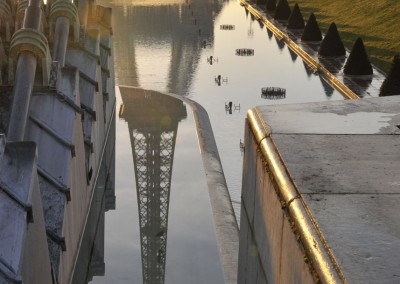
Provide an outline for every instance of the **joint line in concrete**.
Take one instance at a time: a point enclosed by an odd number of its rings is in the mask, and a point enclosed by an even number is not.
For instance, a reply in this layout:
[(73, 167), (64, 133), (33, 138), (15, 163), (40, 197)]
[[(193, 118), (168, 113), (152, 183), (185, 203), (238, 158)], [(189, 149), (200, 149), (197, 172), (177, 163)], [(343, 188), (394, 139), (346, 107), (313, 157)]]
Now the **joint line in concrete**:
[(94, 150), (93, 148), (93, 144), (89, 139), (85, 138), (84, 140), (84, 144), (88, 146), (90, 149), (91, 153), (95, 152), (92, 150)]
[(94, 80), (87, 75), (81, 71), (79, 71), (79, 74), (80, 78), (81, 78), (95, 87), (96, 91), (97, 93), (99, 89), (98, 82)]
[(46, 95), (50, 94), (56, 96), (60, 101), (65, 103), (73, 109), (78, 113), (82, 115), (84, 113), (82, 109), (77, 105), (75, 103), (72, 99), (62, 92), (60, 91), (56, 91), (54, 92), (50, 92), (46, 93), (42, 92), (34, 92), (33, 95)]
[[(89, 56), (97, 60), (99, 60), (99, 55), (98, 55), (86, 48), (85, 48), (84, 44), (78, 43), (68, 43), (68, 47), (78, 49), (84, 52)], [(67, 65), (66, 63), (65, 65)]]
[(39, 175), (41, 176), (49, 182), (56, 187), (57, 190), (64, 194), (65, 194), (67, 202), (71, 201), (70, 189), (60, 181), (55, 178), (47, 171), (38, 165), (37, 166), (37, 170)]
[(63, 145), (70, 149), (72, 157), (75, 157), (75, 146), (69, 141), (65, 138), (60, 135), (43, 121), (38, 118), (35, 117), (31, 114), (29, 118), (33, 122), (39, 127), (49, 134), (51, 136), (61, 143)]
[(66, 251), (66, 247), (65, 238), (63, 237), (58, 236), (58, 235), (49, 229), (46, 229), (46, 233), (49, 238), (58, 245), (60, 246), (62, 251)]
[(100, 43), (100, 47), (106, 51), (107, 51), (110, 57), (111, 54), (111, 48), (102, 43)]
[(18, 195), (13, 192), (11, 188), (1, 181), (0, 182), (0, 190), (4, 192), (10, 199), (20, 207), (25, 210), (25, 211), (27, 215), (27, 222), (29, 223), (33, 223), (33, 214), (32, 205), (24, 202), (25, 201), (22, 201)]
[[(0, 256), (0, 274), (4, 276), (6, 280), (10, 281), (13, 283), (22, 283), (22, 280), (20, 276), (16, 274), (16, 273), (12, 267)], [(4, 271), (6, 270), (2, 268), (4, 267), (9, 271)]]
[(96, 120), (96, 111), (82, 103), (81, 104), (81, 108), (85, 111), (90, 115), (91, 115), (95, 122)]

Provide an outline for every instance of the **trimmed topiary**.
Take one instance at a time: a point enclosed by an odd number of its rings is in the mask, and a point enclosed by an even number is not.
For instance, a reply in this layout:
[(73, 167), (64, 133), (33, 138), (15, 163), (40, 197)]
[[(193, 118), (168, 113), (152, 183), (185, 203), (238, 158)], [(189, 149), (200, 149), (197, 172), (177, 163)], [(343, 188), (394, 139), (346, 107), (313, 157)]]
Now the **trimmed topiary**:
[(311, 13), (304, 30), (301, 39), (304, 41), (321, 41), (322, 39), (322, 34), (318, 24), (315, 17), (314, 13)]
[(290, 56), (291, 56), (292, 62), (295, 62), (298, 56), (292, 49), (288, 48)]
[(297, 3), (296, 3), (288, 20), (288, 25), (286, 26), (290, 29), (303, 29), (305, 28), (304, 19), (302, 15), (299, 7)]
[(267, 29), (267, 33), (270, 40), (271, 39), (273, 35), (273, 32), (271, 30)]
[(289, 16), (290, 18), (291, 11), (290, 7), (287, 1), (288, 0), (280, 0), (276, 8), (275, 15), (274, 13), (274, 18), (277, 20), (288, 20)]
[(391, 68), (387, 77), (384, 81), (380, 89), (380, 93), (379, 96), (387, 96), (400, 95), (400, 55), (398, 54), (394, 56)]
[(344, 67), (344, 74), (349, 75), (371, 75), (373, 72), (372, 67), (365, 49), (363, 42), (361, 38), (357, 38), (353, 46), (349, 56)]
[(328, 97), (332, 96), (332, 95), (334, 92), (334, 88), (328, 83), (320, 76), (319, 77), (320, 80), (325, 93)]
[(279, 49), (281, 50), (285, 47), (285, 43), (284, 41), (279, 39), (276, 37), (275, 38), (275, 39)]
[(276, 0), (267, 0), (266, 9), (267, 12), (270, 12), (275, 11), (276, 7)]
[(342, 56), (346, 55), (346, 51), (339, 34), (335, 23), (332, 23), (329, 28), (327, 33), (321, 43), (321, 45), (319, 49), (319, 54), (323, 56)]

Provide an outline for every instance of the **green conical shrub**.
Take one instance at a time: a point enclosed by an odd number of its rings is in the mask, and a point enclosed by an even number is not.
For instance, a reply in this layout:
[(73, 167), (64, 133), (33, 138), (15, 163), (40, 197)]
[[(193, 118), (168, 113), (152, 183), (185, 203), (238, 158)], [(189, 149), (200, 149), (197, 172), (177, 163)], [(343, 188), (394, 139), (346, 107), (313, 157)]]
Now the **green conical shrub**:
[(304, 19), (300, 11), (300, 9), (297, 3), (294, 6), (293, 10), (288, 20), (288, 25), (286, 26), (290, 29), (303, 29), (305, 28)]
[(290, 18), (291, 10), (287, 1), (288, 0), (280, 0), (276, 8), (274, 18), (278, 20), (288, 20), (289, 16)]
[(351, 75), (371, 75), (373, 72), (372, 67), (365, 49), (363, 42), (361, 38), (357, 38), (353, 46), (349, 56), (344, 67), (344, 74)]
[(267, 0), (266, 9), (267, 12), (270, 12), (275, 11), (276, 7), (276, 0)]
[(321, 41), (322, 39), (322, 34), (321, 32), (315, 16), (312, 12), (308, 20), (303, 33), (301, 39), (305, 41)]
[(332, 23), (329, 28), (327, 33), (321, 43), (320, 49), (319, 50), (319, 54), (323, 56), (342, 56), (346, 55), (346, 51), (339, 34), (335, 23)]
[(398, 54), (394, 56), (391, 68), (387, 77), (384, 81), (380, 89), (380, 93), (379, 96), (385, 96), (400, 95), (400, 54), (399, 56)]

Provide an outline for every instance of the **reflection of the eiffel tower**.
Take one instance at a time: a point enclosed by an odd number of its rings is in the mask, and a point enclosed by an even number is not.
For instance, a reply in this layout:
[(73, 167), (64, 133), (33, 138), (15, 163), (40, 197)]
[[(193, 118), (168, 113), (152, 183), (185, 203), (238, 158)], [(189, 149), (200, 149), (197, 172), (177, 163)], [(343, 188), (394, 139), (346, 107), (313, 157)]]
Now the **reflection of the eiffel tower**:
[(120, 87), (124, 107), (119, 116), (128, 122), (135, 172), (138, 201), (141, 245), (142, 265), (143, 283), (164, 283), (166, 254), (168, 214), (172, 169), (175, 145), (179, 122), (187, 116), (185, 107), (182, 101), (156, 92), (133, 88), (126, 88)]

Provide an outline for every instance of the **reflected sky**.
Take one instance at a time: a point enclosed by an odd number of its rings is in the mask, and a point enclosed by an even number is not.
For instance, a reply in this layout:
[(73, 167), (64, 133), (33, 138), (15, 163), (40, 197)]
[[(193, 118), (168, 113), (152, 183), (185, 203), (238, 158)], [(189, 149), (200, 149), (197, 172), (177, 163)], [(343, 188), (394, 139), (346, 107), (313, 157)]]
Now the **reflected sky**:
[(131, 4), (135, 1), (115, 1), (113, 12), (113, 21), (116, 32), (114, 38), (116, 53), (115, 59), (116, 81), (118, 85), (140, 86), (161, 91), (185, 95), (189, 90), (192, 83), (192, 79), (198, 67), (202, 46), (201, 41), (213, 42), (213, 16), (219, 12), (220, 4), (216, 1), (187, 1), (183, 2), (177, 1), (142, 1), (138, 4)]
[[(201, 104), (208, 112), (213, 129), (227, 182), (237, 217), (239, 219), (242, 164), (242, 157), (238, 143), (243, 137), (244, 123), (247, 110), (258, 105), (313, 102), (331, 100), (342, 100), (342, 96), (304, 66), (303, 61), (289, 50), (285, 44), (277, 39), (241, 6), (237, 0), (225, 1), (198, 0), (184, 1), (141, 1), (136, 4), (132, 1), (115, 0), (112, 4), (113, 9), (114, 53), (116, 81), (118, 85), (138, 86), (163, 92), (169, 92), (188, 97)], [(281, 87), (286, 89), (285, 98), (277, 100), (267, 100), (260, 95), (263, 87)], [(236, 56), (236, 49), (254, 49), (254, 56)], [(230, 112), (225, 112), (225, 105), (230, 102), (239, 107)], [(224, 79), (220, 84), (216, 84), (214, 79), (219, 76)], [(221, 29), (221, 26), (233, 26), (233, 29)], [(211, 55), (215, 59), (213, 64), (208, 63)]]
[(105, 272), (103, 277), (93, 277), (92, 283), (224, 283), (213, 224), (212, 214), (202, 161), (199, 153), (193, 118), (187, 115), (187, 106), (181, 101), (157, 92), (133, 88), (117, 88), (117, 105), (121, 106), (116, 128), (118, 138), (116, 142), (116, 210), (106, 213), (105, 240)]
[[(132, 1), (113, 1), (114, 47), (115, 71), (117, 84), (121, 85), (138, 86), (163, 92), (169, 92), (188, 97), (200, 103), (209, 114), (231, 196), (238, 217), (239, 210), (242, 164), (242, 158), (238, 142), (243, 138), (244, 122), (247, 110), (257, 105), (311, 102), (330, 100), (342, 100), (342, 96), (304, 66), (303, 61), (289, 50), (285, 44), (277, 39), (241, 6), (237, 0), (225, 1), (197, 0), (180, 2), (176, 1), (141, 1), (136, 4)], [(268, 100), (260, 96), (262, 87), (281, 87), (287, 90), (285, 98), (278, 100)], [(236, 49), (254, 49), (254, 56), (236, 56)], [(230, 113), (225, 111), (225, 105), (230, 102), (241, 107)], [(225, 80), (220, 84), (215, 84), (215, 78), (220, 75)], [(208, 63), (211, 55), (215, 59), (213, 64)], [(232, 26), (234, 29), (224, 29), (220, 26)]]
[[(190, 98), (201, 104), (208, 111), (236, 215), (239, 219), (242, 164), (242, 155), (239, 145), (243, 137), (244, 123), (247, 110), (257, 105), (307, 102), (343, 99), (339, 94), (305, 66), (302, 60), (290, 51), (285, 44), (278, 40), (240, 5), (238, 1), (198, 0), (185, 1), (173, 0), (116, 0), (112, 2), (105, 0), (98, 0), (97, 4), (113, 7), (113, 53), (117, 85), (133, 86), (157, 91), (146, 91), (136, 88), (117, 88), (117, 108), (123, 105), (116, 126), (116, 210), (108, 212), (105, 216), (104, 256), (105, 270), (103, 277), (93, 277), (92, 283), (175, 283), (224, 283), (213, 224), (213, 220), (202, 161), (199, 152), (194, 121), (187, 108), (181, 101), (166, 97), (157, 92), (172, 93)], [(285, 96), (274, 100), (262, 97), (261, 89), (267, 87), (280, 87), (286, 89)], [(252, 50), (251, 56), (239, 56), (235, 53), (239, 50)], [(218, 84), (214, 78), (221, 78)]]

